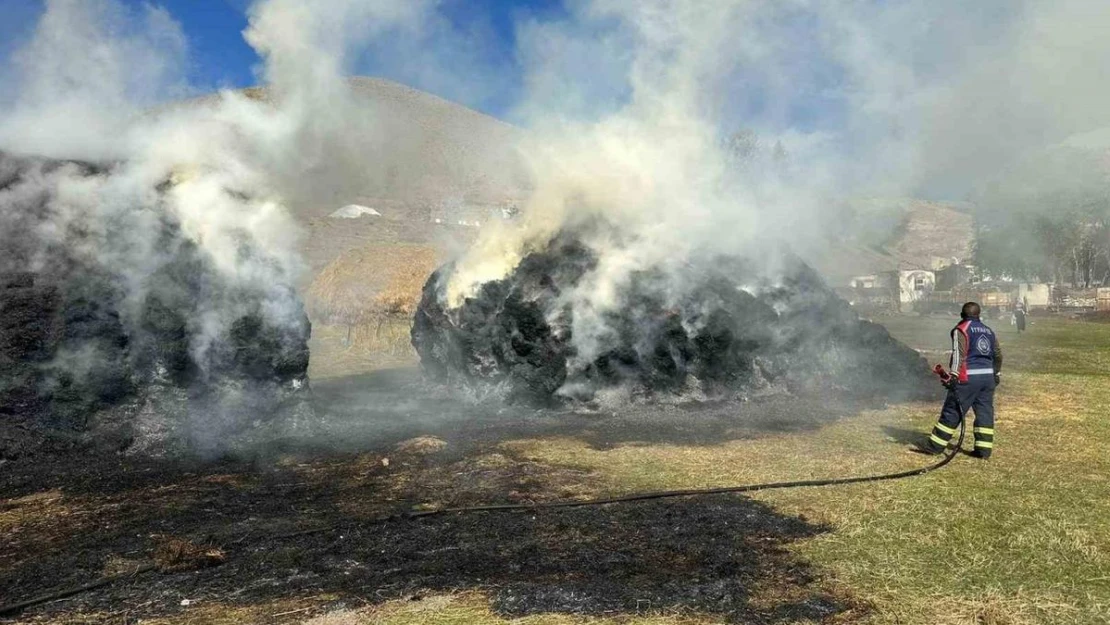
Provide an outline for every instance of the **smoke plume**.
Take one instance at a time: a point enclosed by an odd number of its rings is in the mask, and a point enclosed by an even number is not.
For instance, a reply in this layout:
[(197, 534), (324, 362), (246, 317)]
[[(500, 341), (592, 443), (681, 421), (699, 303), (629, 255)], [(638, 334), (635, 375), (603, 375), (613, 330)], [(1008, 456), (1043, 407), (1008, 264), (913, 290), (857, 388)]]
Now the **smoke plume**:
[[(308, 325), (294, 285), (302, 269), (297, 250), (299, 233), (288, 207), (337, 194), (356, 182), (367, 160), (351, 133), (368, 118), (358, 114), (344, 78), (358, 43), (386, 31), (418, 27), (423, 7), (416, 3), (326, 2), (312, 5), (278, 0), (253, 4), (245, 37), (264, 61), (259, 76), (273, 87), (265, 101), (230, 92), (198, 100), (174, 101), (194, 91), (183, 80), (187, 45), (178, 25), (165, 10), (148, 6), (136, 10), (114, 0), (49, 0), (31, 38), (14, 54), (16, 81), (6, 87), (0, 117), (0, 231), (6, 252), (0, 271), (10, 300), (32, 311), (4, 328), (5, 347), (11, 334), (13, 377), (0, 384), (4, 408), (26, 414), (45, 401), (52, 426), (86, 428), (90, 414), (137, 389), (139, 405), (126, 411), (123, 436), (160, 447), (169, 438), (183, 439), (200, 451), (220, 450), (226, 437), (275, 409), (305, 385)], [(27, 347), (18, 337), (37, 316), (48, 324)], [(174, 401), (188, 407), (175, 415)]]
[[(959, 2), (754, 2), (742, 0), (711, 3), (598, 1), (569, 3), (565, 19), (524, 23), (518, 32), (528, 91), (515, 114), (532, 132), (524, 149), (533, 166), (536, 188), (520, 223), (489, 231), (459, 264), (445, 291), (449, 304), (456, 305), (478, 285), (500, 277), (566, 227), (598, 216), (621, 225), (622, 242), (594, 242), (602, 252), (596, 272), (571, 298), (584, 319), (614, 307), (613, 293), (637, 270), (684, 262), (696, 248), (765, 258), (770, 240), (801, 251), (826, 244), (828, 231), (845, 232), (834, 207), (839, 198), (878, 195), (962, 199), (1029, 154), (1080, 133), (1107, 127), (1110, 119), (1103, 106), (1109, 44), (1096, 34), (1110, 22), (1110, 9), (1085, 2), (982, 2), (971, 8)], [(756, 140), (740, 147), (726, 140), (736, 128), (748, 129)], [(1051, 171), (1043, 171), (1043, 184), (1055, 185)]]
[[(185, 80), (190, 46), (172, 16), (156, 6), (133, 7), (117, 0), (48, 0), (35, 30), (13, 55), (0, 90), (0, 151), (57, 159), (60, 164), (19, 166), (21, 184), (0, 191), (0, 214), (7, 232), (31, 232), (33, 244), (4, 271), (40, 271), (57, 246), (114, 275), (123, 327), (134, 328), (160, 270), (175, 263), (165, 244), (168, 226), (227, 287), (204, 292), (189, 335), (189, 352), (197, 363), (208, 362), (246, 309), (257, 306), (269, 326), (296, 329), (303, 319), (292, 287), (301, 269), (290, 208), (332, 202), (380, 175), (393, 152), (405, 149), (385, 132), (391, 120), (357, 102), (344, 78), (368, 69), (474, 104), (503, 101), (506, 116), (524, 129), (517, 150), (529, 169), (528, 199), (518, 220), (491, 224), (438, 286), (443, 306), (455, 307), (566, 231), (584, 232), (596, 265), (558, 298), (557, 307), (573, 309), (575, 352), (584, 361), (605, 350), (610, 318), (634, 276), (650, 271), (667, 301), (686, 301), (697, 263), (726, 254), (759, 269), (751, 281), (772, 286), (783, 277), (784, 248), (805, 254), (860, 228), (840, 207), (843, 198), (885, 196), (961, 199), (1007, 185), (1017, 170), (1030, 193), (1061, 187), (1057, 168), (1029, 166), (1047, 147), (1078, 144), (1085, 153), (1104, 154), (1110, 113), (1103, 105), (1110, 73), (1110, 6), (1081, 0), (899, 1), (567, 0), (559, 11), (516, 14), (514, 59), (497, 58), (478, 30), (456, 23), (450, 1), (260, 0), (249, 6), (246, 39), (262, 60), (257, 77), (271, 87), (265, 101), (232, 92), (180, 102), (199, 91)], [(31, 198), (48, 197), (48, 209), (30, 224), (21, 207)], [(1082, 184), (1099, 187), (1106, 177), (1092, 174)]]

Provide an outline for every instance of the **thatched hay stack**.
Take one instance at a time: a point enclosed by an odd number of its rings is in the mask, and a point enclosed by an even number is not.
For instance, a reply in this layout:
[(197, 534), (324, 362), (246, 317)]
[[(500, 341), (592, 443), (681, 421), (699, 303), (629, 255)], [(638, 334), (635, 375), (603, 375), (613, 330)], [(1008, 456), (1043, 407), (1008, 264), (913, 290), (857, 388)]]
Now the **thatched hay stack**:
[(311, 315), (322, 323), (353, 326), (375, 322), (384, 317), (400, 317), (411, 318), (420, 299), (424, 282), (440, 263), (440, 256), (435, 249), (427, 246), (407, 244), (390, 244), (386, 245), (372, 245), (347, 251), (326, 266), (308, 288), (307, 297)]

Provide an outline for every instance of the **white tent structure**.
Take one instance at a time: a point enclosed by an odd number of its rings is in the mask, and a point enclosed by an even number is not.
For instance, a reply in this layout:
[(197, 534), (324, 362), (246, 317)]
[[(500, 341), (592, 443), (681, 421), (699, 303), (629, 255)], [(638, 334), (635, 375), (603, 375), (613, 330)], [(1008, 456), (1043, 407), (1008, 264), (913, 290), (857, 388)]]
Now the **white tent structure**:
[(335, 211), (328, 216), (331, 218), (340, 218), (353, 219), (362, 217), (366, 215), (380, 217), (381, 213), (374, 209), (366, 206), (354, 204), (349, 204)]

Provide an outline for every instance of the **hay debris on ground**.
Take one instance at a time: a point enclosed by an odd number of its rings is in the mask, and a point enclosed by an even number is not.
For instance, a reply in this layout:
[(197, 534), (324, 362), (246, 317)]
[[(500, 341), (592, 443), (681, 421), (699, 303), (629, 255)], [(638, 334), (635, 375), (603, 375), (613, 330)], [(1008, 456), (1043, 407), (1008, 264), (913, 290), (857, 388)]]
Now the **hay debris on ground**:
[(226, 560), (226, 554), (221, 548), (212, 544), (198, 544), (182, 538), (155, 534), (154, 539), (157, 543), (154, 554), (154, 559), (159, 569), (164, 572), (178, 572), (196, 570), (217, 566)]
[(421, 436), (402, 441), (395, 446), (396, 451), (400, 453), (404, 453), (416, 455), (426, 455), (438, 453), (446, 448), (448, 443), (442, 439), (434, 436)]

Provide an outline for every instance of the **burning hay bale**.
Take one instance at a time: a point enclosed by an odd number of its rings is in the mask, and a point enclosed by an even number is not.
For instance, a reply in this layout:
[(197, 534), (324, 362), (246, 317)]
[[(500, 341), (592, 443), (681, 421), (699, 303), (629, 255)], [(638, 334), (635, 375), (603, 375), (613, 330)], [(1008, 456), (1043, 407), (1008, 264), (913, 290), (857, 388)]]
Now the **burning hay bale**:
[[(244, 235), (237, 242), (237, 273), (221, 266), (198, 233), (190, 233), (163, 203), (172, 183), (133, 198), (134, 204), (102, 206), (86, 201), (98, 184), (106, 184), (110, 167), (0, 155), (0, 328), (0, 415), (36, 430), (78, 432), (108, 446), (163, 453), (176, 446), (218, 447), (263, 415), (307, 410), (301, 391), (307, 388), (309, 324), (288, 278)], [(70, 200), (75, 188), (85, 194), (79, 202)]]
[(527, 255), (507, 277), (483, 283), (457, 306), (449, 305), (446, 293), (454, 267), (440, 267), (426, 282), (411, 337), (426, 373), (435, 380), (502, 389), (511, 397), (534, 401), (562, 398), (589, 400), (608, 389), (623, 389), (637, 396), (703, 398), (766, 392), (834, 392), (869, 396), (916, 395), (928, 390), (927, 364), (915, 351), (895, 341), (882, 327), (862, 320), (806, 264), (788, 258), (775, 273), (760, 272), (752, 262), (738, 258), (716, 257), (695, 258), (676, 267), (648, 267), (630, 273), (608, 308), (584, 304), (601, 257), (580, 232), (564, 231), (543, 247)]

